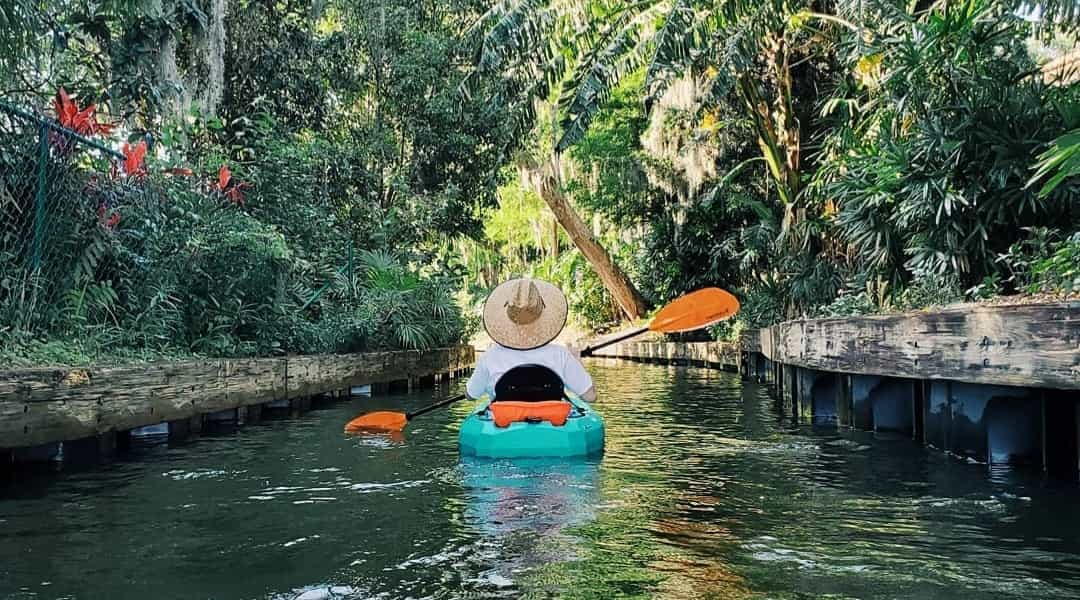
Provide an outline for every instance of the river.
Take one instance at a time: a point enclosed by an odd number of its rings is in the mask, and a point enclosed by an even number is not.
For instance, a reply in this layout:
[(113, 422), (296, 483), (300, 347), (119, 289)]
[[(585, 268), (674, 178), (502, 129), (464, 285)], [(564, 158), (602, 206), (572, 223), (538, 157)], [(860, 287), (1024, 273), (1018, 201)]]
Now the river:
[(341, 435), (342, 424), (359, 412), (386, 407), (418, 407), (432, 400), (432, 391), (338, 403), (302, 415), (208, 433), (187, 442), (140, 444), (111, 464), (47, 474), (22, 474), (0, 484), (0, 597), (18, 599), (259, 599), (276, 600), (346, 598), (911, 598), (1075, 598), (1080, 596), (1080, 494), (1077, 483), (1050, 481), (1029, 470), (988, 469), (930, 451), (907, 439), (794, 425), (780, 416), (765, 386), (741, 383), (735, 375), (713, 370), (590, 362), (602, 398), (596, 405), (607, 420), (608, 443), (603, 459), (575, 461), (461, 461), (456, 452), (456, 426), (470, 408), (466, 403), (416, 419), (401, 438)]

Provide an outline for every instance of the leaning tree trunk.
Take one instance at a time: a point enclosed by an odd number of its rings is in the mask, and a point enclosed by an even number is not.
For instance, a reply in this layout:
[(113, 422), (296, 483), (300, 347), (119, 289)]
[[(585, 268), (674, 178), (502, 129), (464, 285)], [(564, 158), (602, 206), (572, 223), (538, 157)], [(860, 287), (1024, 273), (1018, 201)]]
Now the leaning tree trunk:
[(589, 229), (572, 207), (562, 190), (561, 181), (556, 161), (552, 159), (544, 166), (527, 170), (527, 175), (540, 196), (549, 207), (560, 224), (600, 278), (603, 284), (629, 319), (637, 319), (643, 316), (647, 309), (646, 303), (627, 276), (615, 263), (610, 255), (593, 237)]

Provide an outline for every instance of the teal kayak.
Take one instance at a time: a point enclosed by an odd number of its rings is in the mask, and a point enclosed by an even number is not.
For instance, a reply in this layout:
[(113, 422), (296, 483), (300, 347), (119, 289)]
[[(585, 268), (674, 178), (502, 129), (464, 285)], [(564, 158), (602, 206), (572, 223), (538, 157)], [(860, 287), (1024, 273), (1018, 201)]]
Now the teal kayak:
[(578, 398), (568, 398), (573, 407), (564, 425), (557, 426), (547, 421), (535, 422), (514, 422), (505, 427), (497, 427), (491, 415), (490, 402), (486, 401), (468, 415), (461, 425), (459, 436), (460, 452), (462, 456), (473, 456), (494, 458), (561, 457), (589, 456), (602, 453), (604, 445), (604, 423), (602, 417), (586, 402)]

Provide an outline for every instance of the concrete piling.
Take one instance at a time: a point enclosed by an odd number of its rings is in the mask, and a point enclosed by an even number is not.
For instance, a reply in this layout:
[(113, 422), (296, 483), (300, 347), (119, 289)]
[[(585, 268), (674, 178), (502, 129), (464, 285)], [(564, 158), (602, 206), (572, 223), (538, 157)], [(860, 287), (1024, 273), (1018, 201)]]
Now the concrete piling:
[(852, 410), (851, 426), (864, 430), (897, 432), (912, 435), (914, 431), (914, 408), (915, 380), (863, 375), (854, 375), (850, 377)]
[(799, 420), (815, 424), (832, 424), (837, 422), (838, 378), (836, 374), (808, 369), (798, 368), (798, 397), (797, 412)]

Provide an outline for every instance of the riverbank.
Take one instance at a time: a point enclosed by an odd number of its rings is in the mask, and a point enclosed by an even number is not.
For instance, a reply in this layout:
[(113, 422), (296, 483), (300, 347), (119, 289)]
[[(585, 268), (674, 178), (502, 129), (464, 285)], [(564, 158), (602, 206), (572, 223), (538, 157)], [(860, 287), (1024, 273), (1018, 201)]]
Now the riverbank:
[(407, 388), (433, 382), (435, 376), (458, 374), (471, 367), (475, 356), (471, 346), (457, 346), (427, 351), (405, 351), (251, 359), (215, 359), (114, 366), (35, 368), (0, 371), (0, 449), (5, 449), (10, 462), (18, 454), (15, 449), (85, 440), (89, 447), (115, 448), (117, 436), (129, 434), (132, 429), (167, 422), (170, 432), (197, 428), (207, 414), (243, 421), (242, 412), (269, 404), (289, 404), (318, 394), (335, 393), (358, 385), (403, 382)]
[(1070, 480), (1080, 477), (1080, 302), (1029, 301), (1011, 304), (1002, 302), (956, 305), (935, 310), (879, 315), (788, 321), (765, 329), (745, 331), (736, 346), (722, 342), (628, 342), (598, 354), (639, 361), (730, 368), (736, 365), (745, 380), (769, 383), (776, 393), (780, 412), (803, 424), (898, 434), (963, 459), (979, 463), (1021, 465)]

